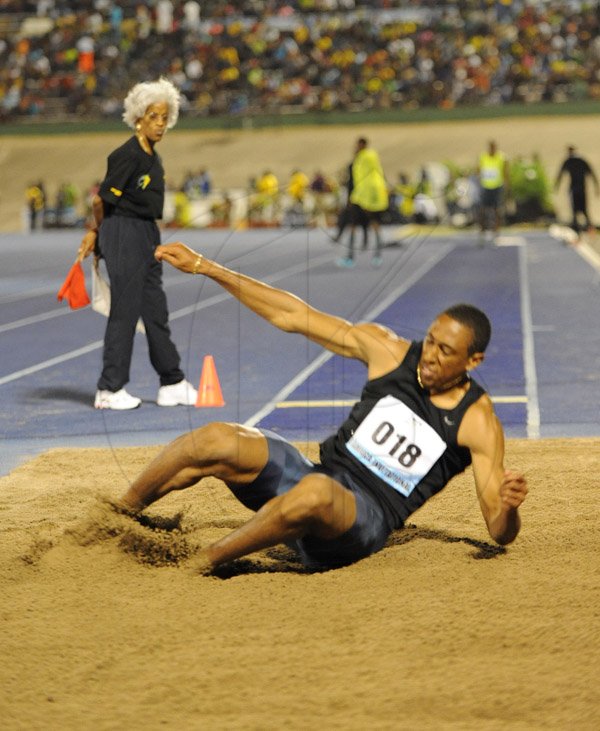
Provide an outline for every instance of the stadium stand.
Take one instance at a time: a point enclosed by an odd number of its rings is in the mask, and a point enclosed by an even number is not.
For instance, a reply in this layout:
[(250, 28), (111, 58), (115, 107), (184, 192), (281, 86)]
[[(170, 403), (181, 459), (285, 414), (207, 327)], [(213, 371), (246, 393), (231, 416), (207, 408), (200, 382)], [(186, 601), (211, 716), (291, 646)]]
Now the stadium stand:
[(119, 118), (123, 94), (134, 82), (165, 75), (180, 87), (185, 98), (184, 116), (244, 115), (314, 111), (351, 111), (491, 105), (600, 99), (600, 13), (597, 2), (566, 0), (527, 2), (523, 0), (449, 0), (445, 2), (382, 0), (247, 0), (231, 3), (220, 0), (156, 0), (142, 4), (134, 0), (83, 0), (77, 3), (60, 0), (0, 1), (0, 121), (9, 121)]

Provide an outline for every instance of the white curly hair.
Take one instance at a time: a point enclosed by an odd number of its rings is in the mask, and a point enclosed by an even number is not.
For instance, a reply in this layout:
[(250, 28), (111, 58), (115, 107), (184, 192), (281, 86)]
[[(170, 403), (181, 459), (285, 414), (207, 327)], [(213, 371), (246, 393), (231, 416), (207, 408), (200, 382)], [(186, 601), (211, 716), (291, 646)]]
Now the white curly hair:
[(173, 128), (178, 119), (180, 104), (180, 93), (174, 84), (162, 76), (159, 80), (150, 82), (141, 82), (131, 88), (124, 101), (124, 111), (122, 116), (123, 120), (130, 128), (135, 129), (136, 122), (143, 116), (150, 105), (163, 102), (168, 105), (168, 112), (167, 129)]

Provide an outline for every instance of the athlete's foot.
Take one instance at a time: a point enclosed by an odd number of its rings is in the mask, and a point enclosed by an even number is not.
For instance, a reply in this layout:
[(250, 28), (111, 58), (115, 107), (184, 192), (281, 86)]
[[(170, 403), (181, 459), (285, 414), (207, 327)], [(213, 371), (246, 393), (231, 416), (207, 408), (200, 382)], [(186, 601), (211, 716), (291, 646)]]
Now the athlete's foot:
[(215, 567), (209, 559), (205, 551), (206, 550), (200, 550), (187, 562), (186, 567), (190, 572), (199, 575), (206, 576), (210, 575)]
[(113, 511), (113, 512), (130, 517), (136, 517), (141, 512), (142, 508), (133, 506), (122, 499), (106, 495), (102, 495), (97, 499)]
[(339, 267), (346, 268), (352, 268), (355, 266), (355, 262), (352, 258), (348, 257), (343, 257), (345, 258), (340, 258), (336, 260), (335, 264)]
[(137, 513), (118, 500), (105, 494), (100, 494), (76, 524), (64, 531), (81, 545), (89, 545), (101, 540), (105, 540), (121, 535), (128, 530), (137, 517)]

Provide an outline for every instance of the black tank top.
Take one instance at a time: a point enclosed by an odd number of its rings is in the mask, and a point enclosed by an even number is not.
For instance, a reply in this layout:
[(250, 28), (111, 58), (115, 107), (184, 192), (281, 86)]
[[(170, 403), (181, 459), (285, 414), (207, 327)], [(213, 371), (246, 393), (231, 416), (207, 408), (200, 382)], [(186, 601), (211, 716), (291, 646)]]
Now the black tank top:
[[(485, 393), (484, 389), (472, 380), (469, 389), (456, 407), (449, 410), (438, 408), (432, 404), (428, 392), (419, 386), (416, 371), (422, 349), (422, 342), (412, 342), (402, 363), (394, 370), (365, 384), (359, 401), (354, 405), (350, 414), (337, 432), (320, 444), (320, 462), (331, 473), (347, 472), (355, 483), (373, 494), (383, 507), (390, 529), (400, 528), (408, 516), (421, 506), (432, 496), (443, 489), (451, 478), (465, 470), (471, 462), (470, 450), (457, 444), (457, 433), (466, 410)], [(378, 469), (367, 467), (352, 444), (355, 433), (374, 408), (381, 405), (382, 399), (395, 403), (400, 402), (399, 411), (414, 415), (434, 430), (432, 434), (426, 425), (421, 428), (428, 433), (427, 442), (440, 444), (439, 438), (445, 442), (446, 448), (415, 486), (404, 484), (400, 478), (395, 478), (403, 485), (402, 491), (389, 485), (398, 462), (402, 471), (405, 467), (413, 468), (414, 464), (425, 458), (418, 446), (400, 432), (394, 434), (393, 424), (384, 418), (379, 420), (376, 411), (365, 429), (378, 445), (385, 441), (386, 459), (393, 461), (391, 471), (383, 465)], [(393, 459), (386, 454), (393, 454)]]

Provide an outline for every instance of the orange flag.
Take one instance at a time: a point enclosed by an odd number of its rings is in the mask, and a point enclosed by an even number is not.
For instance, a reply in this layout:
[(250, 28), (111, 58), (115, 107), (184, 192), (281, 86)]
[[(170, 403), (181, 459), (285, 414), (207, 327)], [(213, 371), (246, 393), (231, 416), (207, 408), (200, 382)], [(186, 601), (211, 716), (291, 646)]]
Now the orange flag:
[(83, 269), (80, 262), (76, 261), (71, 268), (66, 277), (57, 295), (58, 302), (66, 298), (71, 309), (75, 309), (83, 307), (91, 303), (85, 287), (85, 277)]

